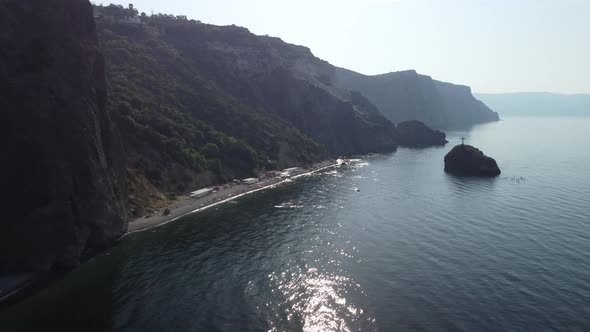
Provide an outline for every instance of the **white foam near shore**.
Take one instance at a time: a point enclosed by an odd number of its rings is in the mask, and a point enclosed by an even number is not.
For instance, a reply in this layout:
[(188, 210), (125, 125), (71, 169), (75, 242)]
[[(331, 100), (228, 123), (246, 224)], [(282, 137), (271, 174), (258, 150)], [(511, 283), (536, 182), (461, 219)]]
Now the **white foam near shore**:
[(0, 276), (0, 303), (4, 302), (28, 286), (32, 283), (34, 279), (34, 275), (31, 273), (26, 273), (24, 274), (18, 274), (6, 275)]
[(241, 193), (232, 196), (206, 205), (194, 208), (199, 202), (194, 203), (172, 209), (170, 215), (166, 216), (153, 216), (149, 218), (135, 220), (129, 224), (129, 231), (122, 236), (124, 237), (128, 235), (153, 229), (170, 223), (190, 214), (196, 213), (204, 210), (236, 199), (245, 195), (271, 188), (273, 188), (281, 184), (290, 182), (294, 179), (312, 174), (333, 167), (338, 166), (338, 163), (331, 163), (327, 165), (319, 167), (310, 171), (273, 183)]

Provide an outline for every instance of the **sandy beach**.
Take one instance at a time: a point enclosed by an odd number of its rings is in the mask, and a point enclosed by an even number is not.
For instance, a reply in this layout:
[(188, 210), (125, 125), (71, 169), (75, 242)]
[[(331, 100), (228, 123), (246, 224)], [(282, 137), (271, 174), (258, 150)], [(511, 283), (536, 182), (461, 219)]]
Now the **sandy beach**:
[[(252, 184), (228, 184), (216, 186), (220, 189), (207, 196), (195, 199), (185, 195), (179, 196), (167, 206), (158, 210), (151, 216), (140, 217), (130, 222), (128, 226), (128, 231), (124, 236), (143, 231), (167, 224), (189, 214), (198, 212), (203, 210), (226, 202), (248, 194), (273, 187), (282, 183), (288, 182), (299, 177), (307, 175), (321, 170), (337, 166), (337, 162), (333, 160), (328, 160), (314, 165), (310, 168), (305, 168), (291, 176), (290, 178), (270, 177), (260, 179), (259, 182)], [(164, 216), (164, 211), (166, 208), (170, 210), (170, 214)]]

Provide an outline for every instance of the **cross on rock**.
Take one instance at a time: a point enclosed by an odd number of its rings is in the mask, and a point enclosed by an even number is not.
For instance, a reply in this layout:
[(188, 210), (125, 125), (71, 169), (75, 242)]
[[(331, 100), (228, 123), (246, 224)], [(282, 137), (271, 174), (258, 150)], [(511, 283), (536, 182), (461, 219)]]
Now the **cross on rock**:
[(461, 137), (462, 143), (462, 145), (464, 145), (464, 141), (467, 139), (465, 137)]

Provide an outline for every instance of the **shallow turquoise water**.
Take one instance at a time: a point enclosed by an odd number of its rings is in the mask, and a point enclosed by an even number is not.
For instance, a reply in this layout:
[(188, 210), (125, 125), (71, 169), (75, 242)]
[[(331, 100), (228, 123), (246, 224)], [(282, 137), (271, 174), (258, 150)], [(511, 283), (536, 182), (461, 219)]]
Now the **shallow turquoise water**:
[[(337, 330), (498, 331), (515, 330), (548, 331), (553, 330), (590, 331), (590, 118), (509, 118), (504, 121), (478, 126), (469, 131), (448, 133), (450, 144), (443, 148), (401, 149), (392, 154), (367, 156), (343, 168), (329, 170), (274, 189), (257, 193), (147, 232), (128, 236), (121, 244), (33, 297), (0, 312), (0, 329), (55, 329), (149, 331), (175, 330), (179, 331), (292, 330), (314, 331)], [(460, 178), (443, 173), (443, 157), (462, 137), (496, 159), (504, 174), (494, 179)]]

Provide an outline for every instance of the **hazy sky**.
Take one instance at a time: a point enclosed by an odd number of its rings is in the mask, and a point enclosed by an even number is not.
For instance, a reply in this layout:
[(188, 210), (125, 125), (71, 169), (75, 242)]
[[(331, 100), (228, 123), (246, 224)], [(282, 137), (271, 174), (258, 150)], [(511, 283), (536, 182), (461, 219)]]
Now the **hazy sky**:
[[(145, 12), (180, 14), (208, 23), (223, 25), (235, 24), (246, 27), (256, 34), (267, 34), (279, 37), (288, 42), (308, 46), (315, 55), (334, 64), (366, 74), (375, 74), (408, 69), (412, 69), (440, 80), (472, 86), (474, 92), (498, 92), (545, 91), (567, 93), (590, 93), (590, 0), (283, 0), (131, 0), (138, 9)], [(115, 3), (127, 5), (130, 0), (98, 0), (94, 3)]]

